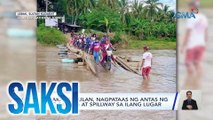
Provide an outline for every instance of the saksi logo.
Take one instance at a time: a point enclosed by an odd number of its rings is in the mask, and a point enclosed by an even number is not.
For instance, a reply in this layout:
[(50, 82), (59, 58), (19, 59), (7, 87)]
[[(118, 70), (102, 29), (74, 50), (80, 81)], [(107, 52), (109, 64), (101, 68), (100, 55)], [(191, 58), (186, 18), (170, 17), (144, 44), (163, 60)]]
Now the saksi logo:
[[(40, 84), (36, 84), (38, 83), (34, 82), (28, 82), (26, 86), (24, 86), (24, 84), (20, 82), (13, 82), (9, 84), (8, 89), (8, 94), (11, 100), (11, 102), (7, 104), (8, 108), (8, 113), (16, 115), (20, 114), (27, 115), (31, 115), (32, 112), (36, 115), (43, 115), (48, 113), (53, 114), (78, 114), (79, 109), (78, 106), (78, 96), (79, 92), (78, 89), (78, 82), (71, 82), (73, 83), (63, 81), (61, 82), (51, 82), (48, 86), (47, 82), (40, 82)], [(59, 103), (55, 103), (52, 98), (56, 95), (61, 99)]]

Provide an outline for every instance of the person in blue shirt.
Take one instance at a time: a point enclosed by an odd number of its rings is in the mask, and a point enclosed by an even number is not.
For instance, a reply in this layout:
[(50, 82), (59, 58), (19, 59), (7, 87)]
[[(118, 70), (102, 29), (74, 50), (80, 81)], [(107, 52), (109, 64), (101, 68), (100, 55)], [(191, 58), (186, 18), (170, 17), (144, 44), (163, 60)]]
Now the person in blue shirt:
[(97, 38), (91, 45), (89, 51), (92, 51), (93, 56), (96, 63), (97, 64), (99, 64), (100, 60), (100, 53), (101, 47), (100, 46), (100, 42)]
[(91, 41), (91, 37), (87, 37), (85, 43), (85, 48), (84, 49), (86, 53), (87, 51), (87, 54), (92, 40)]

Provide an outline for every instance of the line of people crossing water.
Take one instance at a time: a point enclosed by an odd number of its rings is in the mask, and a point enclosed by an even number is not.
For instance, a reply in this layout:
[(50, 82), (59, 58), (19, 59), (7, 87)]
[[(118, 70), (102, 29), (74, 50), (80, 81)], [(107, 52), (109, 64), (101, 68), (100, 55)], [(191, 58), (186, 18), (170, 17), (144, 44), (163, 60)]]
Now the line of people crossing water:
[[(82, 50), (89, 54), (93, 55), (94, 61), (97, 63), (95, 64), (100, 64), (104, 67), (109, 70), (111, 69), (111, 62), (115, 63), (115, 59), (112, 54), (112, 51), (115, 50), (110, 41), (110, 38), (105, 34), (101, 39), (95, 34), (90, 35), (86, 36), (85, 34), (79, 34), (77, 35), (73, 35), (72, 38), (69, 43), (77, 48)], [(149, 80), (150, 78), (149, 74), (150, 74), (152, 63), (152, 61), (153, 57), (151, 52), (149, 52), (149, 48), (148, 46), (144, 46), (144, 50), (143, 57), (141, 63), (140, 69), (144, 80)]]
[[(110, 39), (106, 33), (101, 39), (95, 34), (90, 35), (80, 34), (76, 34), (78, 35), (73, 35), (69, 43), (71, 45), (75, 46), (75, 47), (84, 51), (89, 54), (92, 54), (96, 63), (98, 64), (101, 63), (103, 65), (107, 58), (108, 52), (108, 51), (112, 51), (116, 49), (111, 45)], [(114, 61), (115, 60), (112, 54), (111, 57), (111, 58), (114, 63)]]

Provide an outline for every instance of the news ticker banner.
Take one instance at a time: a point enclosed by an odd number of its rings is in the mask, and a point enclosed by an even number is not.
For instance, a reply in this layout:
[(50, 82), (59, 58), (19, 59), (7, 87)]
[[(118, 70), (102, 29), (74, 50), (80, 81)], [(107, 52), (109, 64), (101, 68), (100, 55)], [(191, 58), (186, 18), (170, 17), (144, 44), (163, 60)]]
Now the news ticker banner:
[(176, 93), (80, 93), (79, 96), (79, 110), (173, 110), (177, 109), (176, 103), (176, 99), (177, 99)]
[(46, 82), (41, 82), (39, 85), (35, 82), (28, 82), (26, 86), (19, 82), (11, 82), (8, 87), (8, 95), (10, 99), (7, 105), (8, 112), (12, 114), (28, 114), (33, 113), (37, 115), (42, 114), (46, 114), (49, 112), (52, 114), (78, 114), (82, 110), (178, 110), (178, 102), (179, 98), (178, 93), (79, 93), (79, 86), (78, 82), (74, 82), (70, 84), (69, 82), (51, 82), (48, 86)]

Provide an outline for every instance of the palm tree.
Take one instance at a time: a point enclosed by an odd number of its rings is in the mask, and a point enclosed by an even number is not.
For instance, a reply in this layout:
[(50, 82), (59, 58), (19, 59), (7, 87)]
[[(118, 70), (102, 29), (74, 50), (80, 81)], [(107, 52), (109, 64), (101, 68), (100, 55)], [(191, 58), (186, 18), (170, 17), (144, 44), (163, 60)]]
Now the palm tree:
[(115, 9), (117, 5), (118, 1), (119, 0), (98, 0), (98, 4), (99, 6), (104, 5), (105, 5), (113, 9)]
[(129, 17), (128, 12), (129, 14), (129, 11), (128, 0), (119, 0), (118, 2), (119, 10), (121, 18), (121, 21), (125, 24), (127, 24)]
[(67, 11), (68, 15), (72, 16), (72, 24), (76, 24), (79, 17), (79, 16), (88, 12), (89, 12), (89, 10), (95, 7), (96, 3), (96, 1), (94, 0), (68, 0), (67, 3), (68, 1), (67, 7)]
[(161, 8), (159, 8), (163, 6), (163, 4), (158, 2), (160, 0), (148, 0), (144, 3), (148, 4), (145, 6), (146, 11), (146, 15), (149, 19), (150, 17), (152, 21), (154, 20), (154, 16), (158, 13), (158, 10), (159, 12)]
[(163, 9), (162, 10), (163, 14), (163, 18), (168, 18), (169, 16), (169, 11), (170, 13), (169, 6), (168, 5), (164, 5)]
[(159, 18), (169, 21), (173, 21), (174, 11), (169, 9), (171, 7), (167, 5), (165, 5), (162, 9), (160, 13), (162, 14), (160, 14), (161, 16)]
[(164, 5), (162, 10), (163, 10), (164, 13), (167, 14), (169, 10), (169, 7), (171, 6), (165, 5)]
[(175, 12), (174, 10), (170, 10), (168, 13), (169, 21), (171, 22), (173, 22), (177, 19), (174, 18)]
[(143, 16), (144, 9), (143, 4), (138, 1), (139, 0), (134, 0), (134, 1), (131, 7), (132, 9), (132, 13), (135, 18), (139, 18)]
[(166, 5), (164, 6), (163, 7), (163, 8), (159, 10), (157, 16), (156, 14), (157, 18), (156, 19), (157, 21), (168, 20), (168, 15), (169, 7), (170, 6)]
[(79, 5), (79, 1), (81, 0), (68, 0), (67, 3), (68, 1), (67, 7), (67, 11), (68, 15), (72, 16), (72, 24), (76, 24), (76, 18), (78, 15), (80, 11), (79, 10), (80, 6)]
[(82, 6), (81, 11), (82, 9), (83, 13), (87, 13), (90, 9), (94, 8), (96, 4), (96, 1), (94, 0), (81, 0), (82, 4), (81, 2), (81, 8)]

